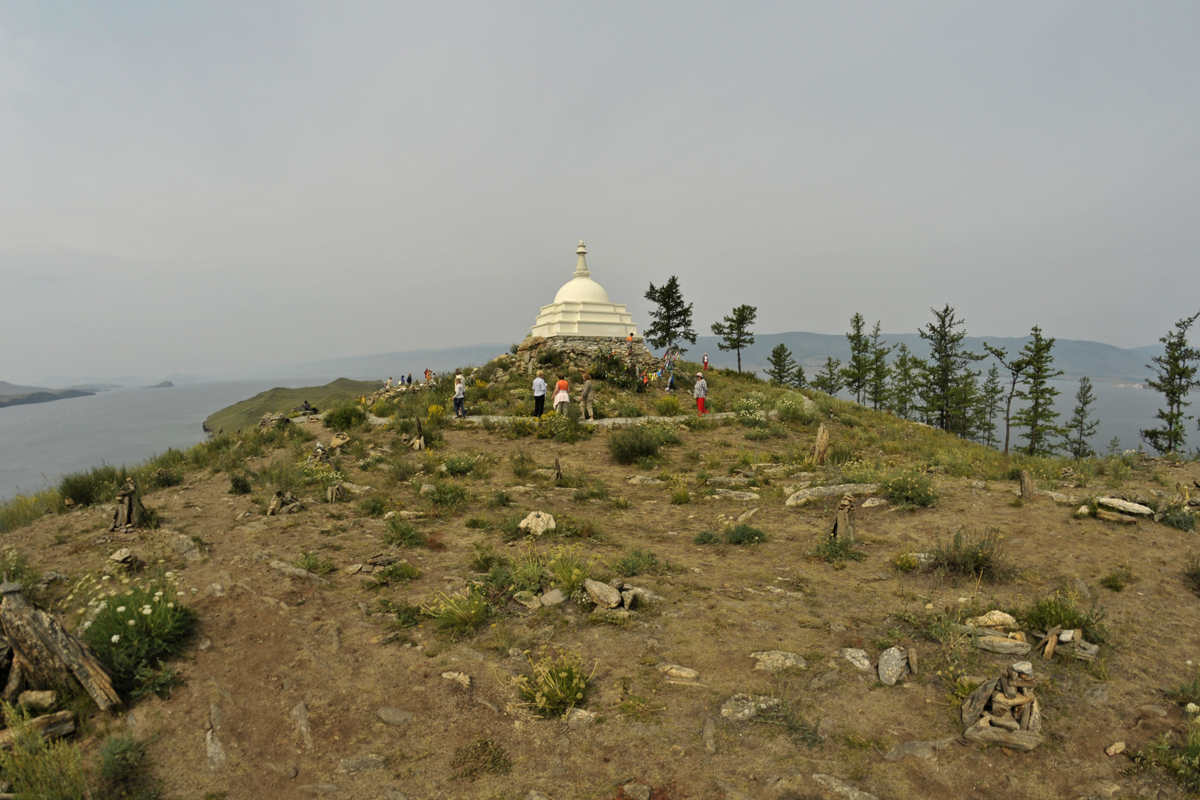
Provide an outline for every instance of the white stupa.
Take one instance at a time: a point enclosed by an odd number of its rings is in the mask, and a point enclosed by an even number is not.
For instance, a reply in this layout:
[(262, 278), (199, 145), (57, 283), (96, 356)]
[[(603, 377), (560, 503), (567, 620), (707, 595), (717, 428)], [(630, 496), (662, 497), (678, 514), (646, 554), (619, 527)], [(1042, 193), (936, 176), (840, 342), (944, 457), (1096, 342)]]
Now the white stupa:
[(585, 260), (586, 248), (581, 239), (577, 250), (578, 258), (573, 278), (559, 289), (552, 304), (541, 307), (532, 330), (532, 337), (614, 337), (623, 339), (632, 333), (637, 338), (637, 328), (625, 306), (611, 303), (607, 291), (592, 279)]

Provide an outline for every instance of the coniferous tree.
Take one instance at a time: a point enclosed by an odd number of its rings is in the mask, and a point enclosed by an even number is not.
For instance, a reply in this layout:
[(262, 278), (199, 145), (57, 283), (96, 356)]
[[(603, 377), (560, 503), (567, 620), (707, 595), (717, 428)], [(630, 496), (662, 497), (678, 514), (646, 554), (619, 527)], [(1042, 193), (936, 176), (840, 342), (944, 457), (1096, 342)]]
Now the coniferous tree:
[(813, 379), (810, 385), (814, 388), (831, 396), (836, 395), (843, 387), (841, 361), (829, 355), (821, 370)]
[(886, 406), (889, 392), (889, 380), (892, 372), (887, 357), (896, 346), (887, 346), (881, 339), (881, 326), (878, 320), (872, 331), (869, 350), (870, 360), (870, 369), (865, 394), (866, 398), (874, 410), (880, 410)]
[(766, 370), (767, 376), (774, 382), (780, 385), (791, 385), (797, 365), (790, 351), (783, 343), (779, 343), (772, 351), (768, 358), (770, 368)]
[(696, 332), (692, 329), (692, 312), (693, 304), (684, 304), (677, 277), (672, 275), (667, 282), (657, 289), (652, 282), (644, 297), (657, 305), (650, 313), (652, 324), (645, 329), (645, 338), (655, 348), (675, 348), (680, 355), (687, 352), (686, 348), (678, 346), (683, 340), (695, 345), (697, 338)]
[(806, 385), (806, 376), (804, 368), (802, 364), (797, 364), (791, 378), (791, 385), (797, 389), (803, 389)]
[(1017, 392), (1017, 397), (1027, 403), (1013, 416), (1013, 423), (1016, 427), (1025, 429), (1025, 446), (1021, 449), (1029, 456), (1047, 456), (1052, 454), (1057, 447), (1051, 438), (1064, 436), (1064, 429), (1055, 424), (1059, 414), (1054, 408), (1054, 398), (1061, 393), (1049, 384), (1050, 380), (1063, 374), (1061, 370), (1054, 370), (1052, 351), (1055, 341), (1054, 337), (1044, 338), (1039, 327), (1035, 325), (1031, 330), (1031, 340), (1024, 345), (1021, 352), (1022, 357), (1027, 363), (1025, 388)]
[(845, 388), (854, 396), (855, 401), (861, 404), (870, 378), (871, 366), (870, 339), (864, 332), (865, 321), (860, 313), (855, 313), (851, 319), (851, 331), (845, 335), (850, 345), (850, 356), (846, 365), (842, 370), (842, 377)]
[(964, 372), (969, 372), (968, 365), (984, 357), (964, 349), (962, 342), (966, 335), (965, 330), (956, 330), (965, 323), (955, 317), (953, 308), (947, 305), (940, 311), (932, 309), (936, 320), (918, 331), (920, 336), (930, 343), (931, 351), (929, 360), (920, 362), (920, 373), (918, 395), (921, 401), (921, 410), (926, 422), (950, 433), (964, 416), (972, 398), (969, 393), (970, 381), (964, 380)]
[(718, 348), (724, 351), (736, 350), (737, 354), (737, 362), (738, 372), (741, 373), (741, 351), (755, 342), (751, 326), (755, 323), (757, 308), (747, 305), (740, 305), (732, 310), (731, 315), (725, 316), (722, 322), (713, 323), (711, 327), (713, 334), (722, 338), (718, 343)]
[(1009, 454), (1013, 399), (1017, 396), (1018, 388), (1022, 384), (1023, 375), (1028, 366), (1027, 362), (1021, 358), (1009, 359), (1006, 348), (993, 348), (984, 342), (984, 349), (1001, 364), (1009, 372), (1010, 384), (1006, 394), (1004, 415), (1005, 429), (1005, 435), (1003, 452), (1006, 456)]
[(897, 355), (892, 366), (892, 378), (888, 400), (888, 410), (899, 418), (911, 420), (914, 415), (921, 361), (912, 355), (905, 344), (900, 342), (897, 349)]
[(1088, 441), (1094, 434), (1099, 424), (1098, 420), (1092, 419), (1093, 407), (1095, 400), (1090, 379), (1086, 376), (1079, 379), (1079, 386), (1076, 396), (1076, 404), (1071, 418), (1066, 427), (1067, 434), (1062, 447), (1076, 460), (1095, 457), (1096, 453)]
[(964, 368), (954, 377), (952, 396), (954, 400), (950, 414), (949, 431), (963, 439), (976, 439), (978, 432), (978, 408), (980, 403), (979, 372)]
[(1004, 391), (999, 381), (1000, 377), (998, 367), (993, 364), (987, 373), (987, 377), (980, 391), (976, 426), (978, 441), (991, 447), (995, 448), (997, 444), (995, 418), (999, 410), (1000, 403), (1004, 396)]
[(1160, 454), (1175, 453), (1184, 447), (1186, 421), (1194, 417), (1183, 413), (1190, 404), (1186, 399), (1191, 388), (1200, 384), (1196, 379), (1197, 366), (1191, 363), (1200, 359), (1200, 349), (1189, 346), (1187, 339), (1187, 331), (1200, 315), (1199, 314), (1177, 321), (1175, 333), (1170, 332), (1159, 340), (1165, 345), (1163, 355), (1152, 358), (1147, 368), (1154, 370), (1156, 377), (1147, 379), (1148, 385), (1163, 395), (1167, 408), (1157, 410), (1155, 418), (1163, 422), (1163, 427), (1139, 431), (1142, 439)]

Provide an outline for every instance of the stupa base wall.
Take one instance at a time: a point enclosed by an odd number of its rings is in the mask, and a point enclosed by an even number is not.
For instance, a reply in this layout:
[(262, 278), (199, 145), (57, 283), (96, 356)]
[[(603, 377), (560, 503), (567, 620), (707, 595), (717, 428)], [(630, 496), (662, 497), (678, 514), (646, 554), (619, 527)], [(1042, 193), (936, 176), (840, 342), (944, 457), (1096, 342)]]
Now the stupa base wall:
[[(551, 373), (587, 370), (599, 354), (606, 350), (616, 354), (623, 363), (629, 363), (630, 344), (626, 338), (614, 337), (569, 336), (560, 335), (548, 337), (529, 336), (518, 347), (517, 364), (531, 375), (541, 368)], [(634, 336), (632, 346), (633, 353), (632, 360), (638, 372), (649, 370), (655, 372), (662, 367), (662, 360), (656, 357), (646, 348), (642, 337)], [(554, 350), (562, 354), (563, 359), (561, 367), (542, 364), (541, 357), (548, 350)]]

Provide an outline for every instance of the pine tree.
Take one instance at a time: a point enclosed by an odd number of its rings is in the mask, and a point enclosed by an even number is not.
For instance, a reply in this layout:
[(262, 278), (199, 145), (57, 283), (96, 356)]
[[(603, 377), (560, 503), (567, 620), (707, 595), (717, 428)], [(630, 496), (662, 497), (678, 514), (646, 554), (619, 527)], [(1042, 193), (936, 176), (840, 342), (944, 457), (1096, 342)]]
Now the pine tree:
[(955, 318), (953, 307), (947, 305), (940, 311), (933, 309), (935, 322), (918, 331), (920, 336), (931, 344), (930, 360), (921, 362), (918, 394), (922, 402), (921, 410), (927, 422), (949, 433), (966, 412), (963, 404), (970, 399), (966, 391), (967, 383), (963, 377), (968, 365), (984, 357), (963, 349), (962, 341), (966, 336), (965, 331), (955, 330), (965, 323)]
[(1092, 413), (1095, 400), (1090, 379), (1085, 376), (1080, 379), (1073, 414), (1066, 427), (1067, 434), (1062, 447), (1076, 460), (1095, 457), (1096, 453), (1088, 441), (1094, 434), (1099, 424), (1098, 420), (1092, 420)]
[(718, 348), (724, 351), (736, 350), (738, 372), (741, 373), (741, 351), (747, 347), (754, 344), (755, 340), (751, 327), (755, 323), (757, 308), (747, 305), (740, 305), (732, 310), (731, 315), (725, 316), (723, 322), (713, 323), (711, 327), (713, 334), (722, 338), (718, 343)]
[(779, 343), (772, 351), (768, 358), (769, 368), (766, 372), (768, 377), (774, 382), (780, 385), (790, 385), (794, 378), (797, 365), (790, 351), (783, 343)]
[(692, 312), (693, 304), (684, 304), (677, 277), (672, 275), (667, 282), (657, 289), (652, 282), (644, 297), (658, 306), (650, 312), (652, 323), (644, 332), (646, 340), (655, 348), (675, 349), (679, 355), (686, 353), (687, 349), (678, 346), (683, 340), (695, 345), (697, 338), (696, 332), (692, 329)]
[(831, 396), (836, 395), (843, 387), (841, 361), (829, 355), (822, 369), (811, 382), (812, 387)]
[(995, 418), (999, 410), (1000, 403), (1004, 396), (1004, 391), (1000, 383), (1000, 375), (997, 366), (993, 364), (987, 373), (987, 377), (980, 391), (979, 403), (977, 407), (977, 420), (976, 425), (978, 441), (991, 447), (995, 448), (997, 444)]
[(1003, 452), (1006, 456), (1009, 454), (1013, 399), (1017, 396), (1018, 388), (1022, 382), (1024, 372), (1028, 367), (1028, 363), (1023, 359), (1019, 358), (1009, 359), (1006, 349), (991, 347), (984, 341), (984, 349), (1001, 364), (1009, 372), (1010, 384), (1006, 394), (1004, 415), (1005, 429), (1005, 435)]
[(869, 351), (870, 359), (870, 369), (865, 394), (868, 401), (874, 410), (879, 410), (887, 404), (891, 371), (887, 358), (895, 346), (887, 346), (881, 339), (881, 324), (877, 321), (871, 334)]
[(797, 364), (790, 380), (792, 386), (797, 389), (803, 389), (806, 385), (806, 374), (802, 364)]
[(980, 403), (979, 371), (965, 369), (957, 373), (952, 383), (951, 401), (948, 431), (963, 439), (976, 439), (978, 432), (978, 407)]
[(1026, 405), (1014, 415), (1013, 422), (1016, 427), (1025, 429), (1025, 446), (1021, 449), (1029, 456), (1049, 456), (1057, 448), (1051, 438), (1064, 436), (1064, 429), (1055, 424), (1059, 414), (1054, 408), (1054, 398), (1061, 393), (1049, 384), (1050, 380), (1063, 374), (1061, 370), (1053, 370), (1052, 348), (1055, 342), (1055, 338), (1044, 338), (1039, 327), (1035, 325), (1031, 330), (1031, 339), (1022, 347), (1021, 355), (1028, 365), (1025, 372), (1026, 388), (1016, 393), (1019, 399), (1026, 401)]
[(888, 400), (888, 410), (900, 419), (912, 420), (915, 410), (914, 403), (917, 396), (918, 378), (921, 361), (911, 354), (904, 343), (899, 343), (897, 350), (897, 356), (892, 367), (892, 380)]
[(1147, 368), (1154, 370), (1156, 377), (1147, 379), (1148, 385), (1163, 395), (1167, 408), (1158, 410), (1155, 417), (1164, 423), (1161, 428), (1140, 430), (1141, 438), (1160, 454), (1177, 453), (1184, 446), (1186, 421), (1193, 418), (1183, 412), (1191, 404), (1185, 400), (1191, 388), (1200, 384), (1196, 379), (1197, 367), (1190, 362), (1200, 359), (1200, 349), (1189, 346), (1187, 339), (1187, 331), (1200, 315), (1199, 313), (1191, 317), (1178, 320), (1175, 331), (1158, 340), (1165, 345), (1163, 355), (1152, 358)]
[(850, 357), (846, 365), (842, 370), (842, 377), (845, 387), (854, 397), (856, 402), (861, 404), (870, 376), (871, 367), (870, 352), (870, 340), (864, 333), (865, 320), (860, 313), (855, 313), (851, 319), (851, 331), (845, 335), (850, 345)]

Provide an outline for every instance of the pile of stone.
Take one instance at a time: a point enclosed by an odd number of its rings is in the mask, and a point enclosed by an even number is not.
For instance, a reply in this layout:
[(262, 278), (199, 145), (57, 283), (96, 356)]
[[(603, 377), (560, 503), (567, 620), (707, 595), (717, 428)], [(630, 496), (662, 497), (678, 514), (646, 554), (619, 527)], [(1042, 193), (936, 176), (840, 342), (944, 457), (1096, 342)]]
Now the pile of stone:
[(1040, 705), (1033, 693), (1039, 683), (1030, 661), (1018, 661), (1003, 670), (998, 678), (984, 681), (964, 700), (961, 712), (962, 723), (965, 727), (964, 736), (968, 741), (994, 744), (1025, 752), (1033, 751), (1042, 741), (1040, 731), (1042, 720)]
[(595, 605), (593, 613), (607, 618), (620, 620), (627, 619), (632, 611), (640, 604), (661, 600), (661, 597), (648, 590), (628, 584), (622, 578), (614, 578), (607, 584), (589, 579), (584, 581), (583, 587), (588, 597)]
[(966, 620), (966, 624), (956, 626), (956, 630), (974, 637), (975, 646), (979, 649), (1005, 655), (1025, 655), (1031, 652), (1039, 652), (1044, 660), (1051, 660), (1056, 652), (1085, 661), (1094, 660), (1099, 650), (1099, 645), (1087, 642), (1082, 629), (1064, 629), (1058, 625), (1045, 632), (1035, 631), (1029, 632), (1038, 642), (1032, 645), (1012, 615), (993, 609), (982, 616)]
[[(532, 336), (526, 338), (518, 347), (516, 358), (517, 366), (530, 375), (541, 369), (551, 373), (589, 370), (598, 356), (605, 350), (617, 355), (625, 365), (631, 362), (639, 374), (647, 370), (653, 373), (662, 368), (663, 362), (648, 351), (641, 337), (635, 337), (632, 344), (633, 356), (629, 357), (630, 344), (623, 338), (557, 336), (550, 338)], [(562, 362), (560, 366), (547, 366), (542, 364), (541, 357), (548, 351), (553, 351), (561, 355)]]
[(861, 672), (875, 672), (883, 685), (894, 685), (906, 676), (918, 674), (919, 666), (917, 651), (913, 648), (903, 648), (895, 646), (882, 652), (877, 662), (873, 665), (865, 650), (857, 648), (844, 648), (838, 653)]
[(285, 492), (277, 489), (266, 513), (267, 516), (296, 513), (305, 509), (305, 507), (301, 501), (289, 492)]

